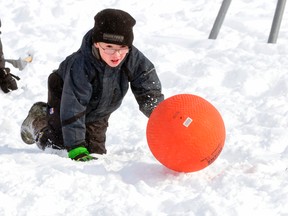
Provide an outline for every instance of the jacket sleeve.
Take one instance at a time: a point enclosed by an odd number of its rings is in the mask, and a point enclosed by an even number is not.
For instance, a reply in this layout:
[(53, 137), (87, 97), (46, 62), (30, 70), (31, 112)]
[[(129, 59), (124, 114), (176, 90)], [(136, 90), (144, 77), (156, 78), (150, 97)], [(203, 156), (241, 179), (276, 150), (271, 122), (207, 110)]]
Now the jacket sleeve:
[(4, 68), (5, 66), (5, 61), (3, 51), (1, 39), (0, 37), (0, 68)]
[(137, 101), (140, 110), (149, 118), (154, 109), (160, 102), (164, 100), (164, 95), (162, 94), (162, 90), (161, 83), (159, 79), (154, 66), (152, 62), (146, 57), (136, 48), (133, 46), (131, 52), (128, 58), (128, 67), (131, 74), (128, 74), (131, 86), (131, 89)]
[(76, 60), (71, 67), (70, 70), (67, 70), (65, 75), (62, 95), (61, 104), (60, 115), (62, 126), (62, 130), (65, 147), (71, 148), (85, 142), (86, 127), (85, 126), (85, 115), (86, 109), (92, 93), (92, 86), (85, 71), (84, 62), (82, 61)]

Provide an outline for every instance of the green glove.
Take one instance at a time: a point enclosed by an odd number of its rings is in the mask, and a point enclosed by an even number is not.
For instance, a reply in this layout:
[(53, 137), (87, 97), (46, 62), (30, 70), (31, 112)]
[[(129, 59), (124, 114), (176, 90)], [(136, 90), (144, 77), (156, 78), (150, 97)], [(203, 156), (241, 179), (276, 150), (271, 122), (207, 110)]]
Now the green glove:
[(89, 151), (84, 147), (78, 147), (76, 148), (75, 148), (69, 151), (68, 156), (68, 157), (72, 159), (72, 160), (85, 162), (86, 161), (94, 160), (98, 159), (90, 155)]

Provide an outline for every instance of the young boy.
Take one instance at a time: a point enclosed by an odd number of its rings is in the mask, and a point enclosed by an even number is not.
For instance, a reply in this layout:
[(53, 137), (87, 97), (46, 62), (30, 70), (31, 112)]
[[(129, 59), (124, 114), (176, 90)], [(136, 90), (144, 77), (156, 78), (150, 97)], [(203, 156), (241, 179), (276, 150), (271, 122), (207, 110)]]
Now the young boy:
[(86, 161), (96, 159), (90, 155), (91, 153), (104, 154), (106, 153), (105, 143), (109, 117), (112, 112), (119, 108), (126, 93), (127, 93), (130, 82), (131, 89), (139, 105), (139, 109), (148, 117), (156, 106), (164, 99), (161, 89), (161, 84), (155, 70), (154, 66), (137, 48), (133, 46), (133, 27), (136, 22), (132, 16), (124, 11), (116, 9), (106, 9), (96, 14), (94, 28), (87, 32), (83, 39), (82, 44), (79, 50), (66, 58), (54, 72), (48, 77), (48, 103), (38, 102), (33, 105), (22, 125), (21, 135), (24, 142), (31, 144), (36, 142), (37, 146), (43, 150), (47, 147), (58, 149), (67, 149), (69, 157), (74, 160), (81, 161)]

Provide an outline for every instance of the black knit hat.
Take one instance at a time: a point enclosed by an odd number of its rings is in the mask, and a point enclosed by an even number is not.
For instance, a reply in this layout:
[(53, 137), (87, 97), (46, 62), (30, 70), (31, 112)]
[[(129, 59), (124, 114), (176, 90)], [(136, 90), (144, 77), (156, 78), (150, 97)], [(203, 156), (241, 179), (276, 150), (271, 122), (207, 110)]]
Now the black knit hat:
[(96, 14), (94, 18), (95, 22), (93, 30), (93, 34), (92, 38), (93, 42), (102, 42), (114, 44), (132, 46), (133, 41), (134, 37), (133, 32), (133, 27), (136, 23), (135, 19), (128, 13), (124, 11), (116, 9), (105, 9)]

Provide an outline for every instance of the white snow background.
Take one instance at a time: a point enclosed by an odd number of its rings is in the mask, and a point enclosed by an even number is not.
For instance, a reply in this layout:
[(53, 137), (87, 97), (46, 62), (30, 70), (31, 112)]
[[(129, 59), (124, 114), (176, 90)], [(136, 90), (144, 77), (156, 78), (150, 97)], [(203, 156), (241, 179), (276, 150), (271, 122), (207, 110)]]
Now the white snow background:
[[(288, 15), (284, 13), (277, 44), (267, 44), (277, 0), (264, 0), (258, 1), (244, 0), (232, 1), (217, 40), (209, 40), (208, 37), (223, 0), (180, 0), (176, 1), (158, 0), (107, 0), (103, 1), (81, 0), (50, 1), (44, 0), (2, 0), (0, 17), (2, 21), (1, 36), (5, 57), (10, 58), (24, 57), (29, 53), (34, 55), (34, 61), (23, 70), (19, 71), (8, 64), (14, 74), (22, 77), (18, 84), (19, 89), (8, 94), (0, 93), (0, 215), (9, 216), (87, 215), (120, 216), (126, 215), (141, 216), (164, 216), (168, 215), (211, 216), (219, 215), (224, 216), (288, 215), (288, 131)], [(167, 169), (155, 159), (149, 149), (146, 139), (146, 126), (148, 119), (138, 110), (138, 106), (130, 90), (121, 107), (112, 114), (107, 134), (107, 155), (99, 160), (85, 163), (68, 160), (66, 152), (42, 151), (34, 145), (25, 145), (20, 138), (20, 126), (34, 102), (47, 100), (47, 77), (59, 64), (64, 58), (79, 48), (84, 34), (93, 27), (95, 14), (104, 8), (116, 8), (125, 10), (135, 17), (137, 23), (134, 29), (135, 35), (134, 45), (138, 48), (154, 63), (163, 86), (163, 92), (166, 98), (176, 94), (187, 93), (198, 95), (212, 103), (221, 114), (225, 123), (227, 135), (223, 151), (215, 162), (201, 171), (189, 173), (180, 173)]]

